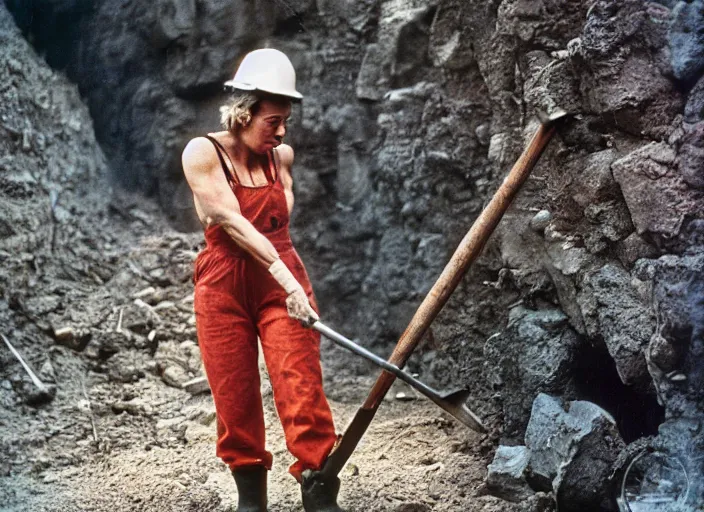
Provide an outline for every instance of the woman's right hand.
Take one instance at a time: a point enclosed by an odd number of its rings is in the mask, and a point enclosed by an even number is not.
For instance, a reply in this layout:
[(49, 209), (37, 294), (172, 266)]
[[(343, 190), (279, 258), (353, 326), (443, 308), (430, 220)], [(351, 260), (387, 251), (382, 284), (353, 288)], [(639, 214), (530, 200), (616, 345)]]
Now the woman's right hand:
[(286, 300), (287, 310), (290, 317), (299, 321), (306, 327), (311, 327), (319, 318), (319, 316), (311, 306), (303, 288), (298, 288), (298, 289), (289, 294)]
[(282, 287), (288, 295), (286, 300), (287, 310), (290, 317), (299, 321), (308, 328), (320, 318), (310, 304), (303, 288), (280, 258), (278, 258), (269, 266), (268, 270), (274, 278)]

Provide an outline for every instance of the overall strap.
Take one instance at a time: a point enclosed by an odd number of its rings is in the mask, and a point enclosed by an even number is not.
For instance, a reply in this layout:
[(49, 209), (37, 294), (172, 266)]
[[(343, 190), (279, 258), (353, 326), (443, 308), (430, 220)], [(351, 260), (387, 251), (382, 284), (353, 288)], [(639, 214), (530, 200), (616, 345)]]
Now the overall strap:
[(269, 165), (267, 168), (265, 173), (268, 181), (272, 184), (275, 183), (276, 177), (278, 177), (278, 167), (276, 164), (276, 157), (273, 148), (268, 154)]
[(204, 136), (213, 143), (216, 152), (221, 164), (224, 173), (230, 187), (234, 189), (234, 188), (238, 183), (239, 185), (236, 175), (234, 176), (229, 170), (222, 155), (224, 152), (234, 169), (234, 165), (231, 160), (227, 152), (223, 146), (214, 138), (209, 135)]

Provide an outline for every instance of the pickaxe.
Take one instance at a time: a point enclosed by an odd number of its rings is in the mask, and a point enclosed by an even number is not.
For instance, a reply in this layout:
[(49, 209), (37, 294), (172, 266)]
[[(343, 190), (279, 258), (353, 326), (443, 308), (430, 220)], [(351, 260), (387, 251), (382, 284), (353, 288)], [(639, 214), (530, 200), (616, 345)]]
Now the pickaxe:
[[(419, 307), (406, 330), (402, 335), (388, 361), (389, 364), (397, 368), (402, 368), (430, 325), (447, 301), (472, 263), (480, 254), (485, 244), (534, 167), (546, 146), (554, 134), (556, 121), (568, 114), (560, 109), (548, 116), (540, 116), (541, 124), (528, 145), (508, 175), (463, 239), (438, 279)], [(346, 463), (369, 426), (381, 402), (397, 376), (394, 372), (385, 370), (379, 377), (361, 408), (357, 412), (344, 434), (340, 442), (326, 460), (321, 470), (324, 477), (332, 478), (337, 476)]]

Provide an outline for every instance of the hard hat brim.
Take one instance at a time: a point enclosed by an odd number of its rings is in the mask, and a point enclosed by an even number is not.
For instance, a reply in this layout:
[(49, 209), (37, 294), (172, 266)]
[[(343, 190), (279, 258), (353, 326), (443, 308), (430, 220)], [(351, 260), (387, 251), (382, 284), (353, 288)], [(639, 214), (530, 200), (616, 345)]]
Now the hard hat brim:
[(291, 90), (282, 91), (278, 90), (261, 88), (262, 87), (257, 87), (247, 83), (231, 80), (224, 83), (224, 87), (230, 87), (238, 90), (249, 91), (258, 91), (279, 96), (283, 96), (299, 100), (303, 98), (302, 94), (295, 90), (291, 91)]

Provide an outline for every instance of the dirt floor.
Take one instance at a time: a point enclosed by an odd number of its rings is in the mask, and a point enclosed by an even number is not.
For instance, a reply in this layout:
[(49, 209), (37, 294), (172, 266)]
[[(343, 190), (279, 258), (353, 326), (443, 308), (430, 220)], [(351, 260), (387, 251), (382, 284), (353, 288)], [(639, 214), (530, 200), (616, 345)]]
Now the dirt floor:
[[(3, 479), (1, 495), (3, 511), (212, 511), (233, 510), (236, 503), (235, 485), (227, 469), (214, 455), (214, 427), (209, 420), (214, 412), (209, 397), (191, 398), (177, 392), (165, 392), (159, 397), (170, 400), (168, 404), (159, 408), (160, 415), (175, 415), (177, 420), (157, 420), (144, 428), (151, 431), (146, 435), (137, 423), (121, 440), (122, 448), (107, 448), (89, 438), (75, 441), (91, 454), (81, 464), (62, 467), (50, 467), (25, 475)], [(481, 496), (483, 464), (481, 437), (467, 432), (456, 426), (424, 401), (386, 403), (360, 448), (342, 474), (341, 504), (351, 510), (397, 510), (402, 511), (445, 510), (506, 510), (497, 498)], [(285, 470), (292, 461), (285, 448), (282, 434), (270, 404), (267, 410), (269, 446), (276, 458), (270, 478), (270, 511), (301, 511), (298, 486)], [(342, 425), (353, 414), (356, 403), (333, 402), (335, 417)], [(158, 392), (161, 384), (156, 381), (143, 384), (145, 393)], [(51, 459), (52, 447), (50, 441), (46, 446), (46, 458)], [(178, 419), (183, 414), (194, 419)], [(80, 420), (90, 423), (85, 415)]]
[[(183, 235), (168, 228), (155, 209), (149, 213), (129, 202), (114, 200), (103, 223), (111, 226), (110, 232), (93, 229), (81, 273), (70, 280), (73, 256), (64, 258), (59, 247), (54, 258), (36, 267), (34, 281), (16, 290), (16, 301), (0, 314), (9, 320), (5, 334), (54, 392), (52, 400), (37, 394), (26, 374), (6, 347), (0, 347), (0, 512), (83, 511), (227, 511), (236, 508), (236, 487), (226, 467), (214, 456), (215, 412), (209, 393), (192, 395), (179, 385), (202, 374), (195, 334), (190, 275), (192, 262), (202, 242), (201, 234)], [(467, 511), (550, 510), (549, 498), (541, 496), (516, 506), (487, 495), (482, 481), (495, 446), (495, 436), (479, 435), (459, 425), (404, 384), (396, 382), (358, 450), (342, 473), (341, 504), (350, 510), (383, 511)], [(323, 341), (325, 383), (339, 430), (343, 430), (368, 392), (377, 373), (353, 356)], [(292, 460), (285, 447), (283, 435), (273, 408), (270, 384), (264, 378), (262, 386), (265, 400), (269, 448), (276, 458), (270, 477), (270, 511), (301, 511), (299, 489), (286, 470)], [(147, 226), (156, 227), (160, 236), (148, 235)], [(62, 336), (61, 327), (71, 329)]]

